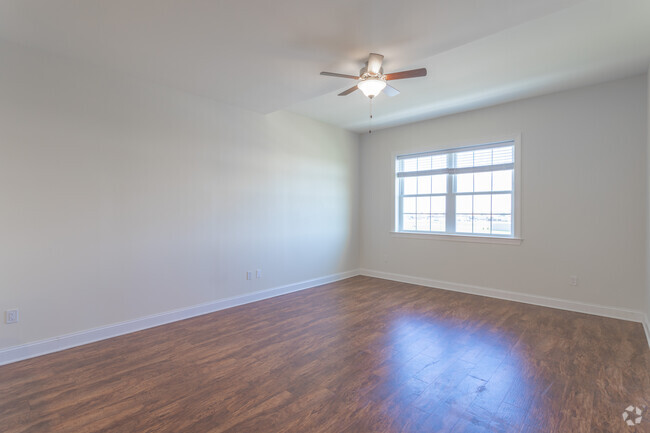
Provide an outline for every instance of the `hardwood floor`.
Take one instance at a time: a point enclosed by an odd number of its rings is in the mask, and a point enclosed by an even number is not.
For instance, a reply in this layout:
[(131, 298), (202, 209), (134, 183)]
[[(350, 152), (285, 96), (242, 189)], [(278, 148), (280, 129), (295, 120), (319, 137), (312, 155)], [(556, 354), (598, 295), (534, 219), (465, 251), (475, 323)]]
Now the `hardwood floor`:
[(336, 432), (510, 432), (529, 433), (566, 432), (650, 432), (650, 410), (636, 427), (627, 427), (621, 415), (629, 404), (645, 408), (650, 402), (650, 352), (641, 324), (445, 291), (367, 277), (355, 277), (343, 281), (175, 323), (0, 367), (0, 432)]

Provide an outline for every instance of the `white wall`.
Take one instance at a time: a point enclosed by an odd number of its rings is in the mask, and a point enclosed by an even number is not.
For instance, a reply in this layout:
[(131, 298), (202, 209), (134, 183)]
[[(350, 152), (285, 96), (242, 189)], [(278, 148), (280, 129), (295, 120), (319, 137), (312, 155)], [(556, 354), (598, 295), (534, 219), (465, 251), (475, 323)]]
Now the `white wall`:
[[(361, 268), (636, 310), (645, 305), (650, 316), (650, 284), (646, 219), (650, 177), (650, 118), (646, 107), (650, 99), (645, 75), (363, 135), (360, 162), (358, 135), (285, 112), (264, 116), (0, 41), (0, 292), (0, 310), (20, 308), (20, 324), (0, 326), (0, 349), (350, 270)], [(459, 142), (521, 132), (523, 155), (523, 244), (516, 246), (398, 238), (390, 236), (391, 188), (391, 154), (423, 147), (444, 148)], [(262, 280), (245, 281), (245, 270), (263, 269)], [(568, 275), (579, 275), (579, 287), (568, 286)]]
[[(645, 75), (521, 101), (372, 133), (362, 138), (361, 225), (361, 266), (366, 269), (454, 283), (640, 311), (645, 302), (646, 266), (645, 236), (646, 228), (646, 106), (647, 102), (646, 79)], [(432, 149), (451, 147), (456, 143), (482, 140), (511, 133), (522, 133), (522, 244), (518, 246), (400, 238), (390, 235), (390, 216), (392, 209), (391, 153), (412, 151), (424, 147)], [(568, 284), (570, 275), (578, 275), (579, 285), (573, 288)]]
[(647, 226), (646, 235), (646, 332), (649, 343), (650, 343), (650, 67), (647, 76), (647, 102), (646, 107), (647, 119), (646, 123), (647, 127), (647, 145), (646, 149), (647, 171), (647, 190), (646, 192), (647, 196), (646, 219)]
[[(17, 306), (20, 310), (20, 323), (0, 326), (0, 349), (8, 347), (358, 268), (358, 135), (285, 112), (263, 116), (68, 60), (0, 41), (0, 255), (0, 311)], [(262, 280), (245, 281), (246, 270), (263, 269)]]

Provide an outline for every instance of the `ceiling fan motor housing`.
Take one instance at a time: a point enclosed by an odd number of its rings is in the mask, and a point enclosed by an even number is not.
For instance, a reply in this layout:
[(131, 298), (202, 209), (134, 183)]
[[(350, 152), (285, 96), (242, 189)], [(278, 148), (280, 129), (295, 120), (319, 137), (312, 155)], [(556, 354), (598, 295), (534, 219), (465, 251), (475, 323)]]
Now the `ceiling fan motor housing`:
[(383, 67), (380, 68), (378, 73), (374, 74), (370, 72), (368, 72), (368, 67), (367, 62), (364, 67), (360, 69), (359, 73), (359, 77), (363, 79), (370, 77), (374, 77), (378, 78), (383, 77)]

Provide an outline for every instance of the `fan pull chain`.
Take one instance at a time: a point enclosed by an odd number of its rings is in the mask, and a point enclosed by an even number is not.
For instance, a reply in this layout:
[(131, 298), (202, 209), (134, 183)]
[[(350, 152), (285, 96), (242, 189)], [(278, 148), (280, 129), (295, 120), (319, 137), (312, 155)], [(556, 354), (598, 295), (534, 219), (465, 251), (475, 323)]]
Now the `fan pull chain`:
[(370, 101), (369, 108), (369, 134), (373, 133), (372, 132), (372, 121), (373, 117), (372, 108), (372, 98), (370, 98), (369, 101)]

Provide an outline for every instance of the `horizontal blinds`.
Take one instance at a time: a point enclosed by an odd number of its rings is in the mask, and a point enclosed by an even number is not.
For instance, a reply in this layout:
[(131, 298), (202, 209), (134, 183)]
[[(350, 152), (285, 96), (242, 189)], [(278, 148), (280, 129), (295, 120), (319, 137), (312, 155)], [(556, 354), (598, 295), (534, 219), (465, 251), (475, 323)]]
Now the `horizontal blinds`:
[(454, 149), (450, 149), (417, 153), (402, 155), (397, 155), (397, 160), (407, 159), (421, 157), (436, 155), (456, 153), (500, 147), (508, 147), (514, 145), (514, 140), (506, 140), (508, 141), (503, 141), (478, 145), (467, 146), (463, 147), (459, 147)]
[(446, 174), (453, 174), (474, 173), (514, 169), (514, 141), (505, 141), (503, 142), (486, 144), (441, 151), (436, 151), (397, 156), (397, 178)]
[(507, 164), (503, 164), (483, 166), (459, 168), (449, 168), (430, 170), (419, 171), (403, 172), (398, 172), (396, 176), (400, 178), (405, 177), (411, 177), (444, 174), (454, 174), (473, 173), (505, 170), (514, 169), (514, 163), (509, 163)]

